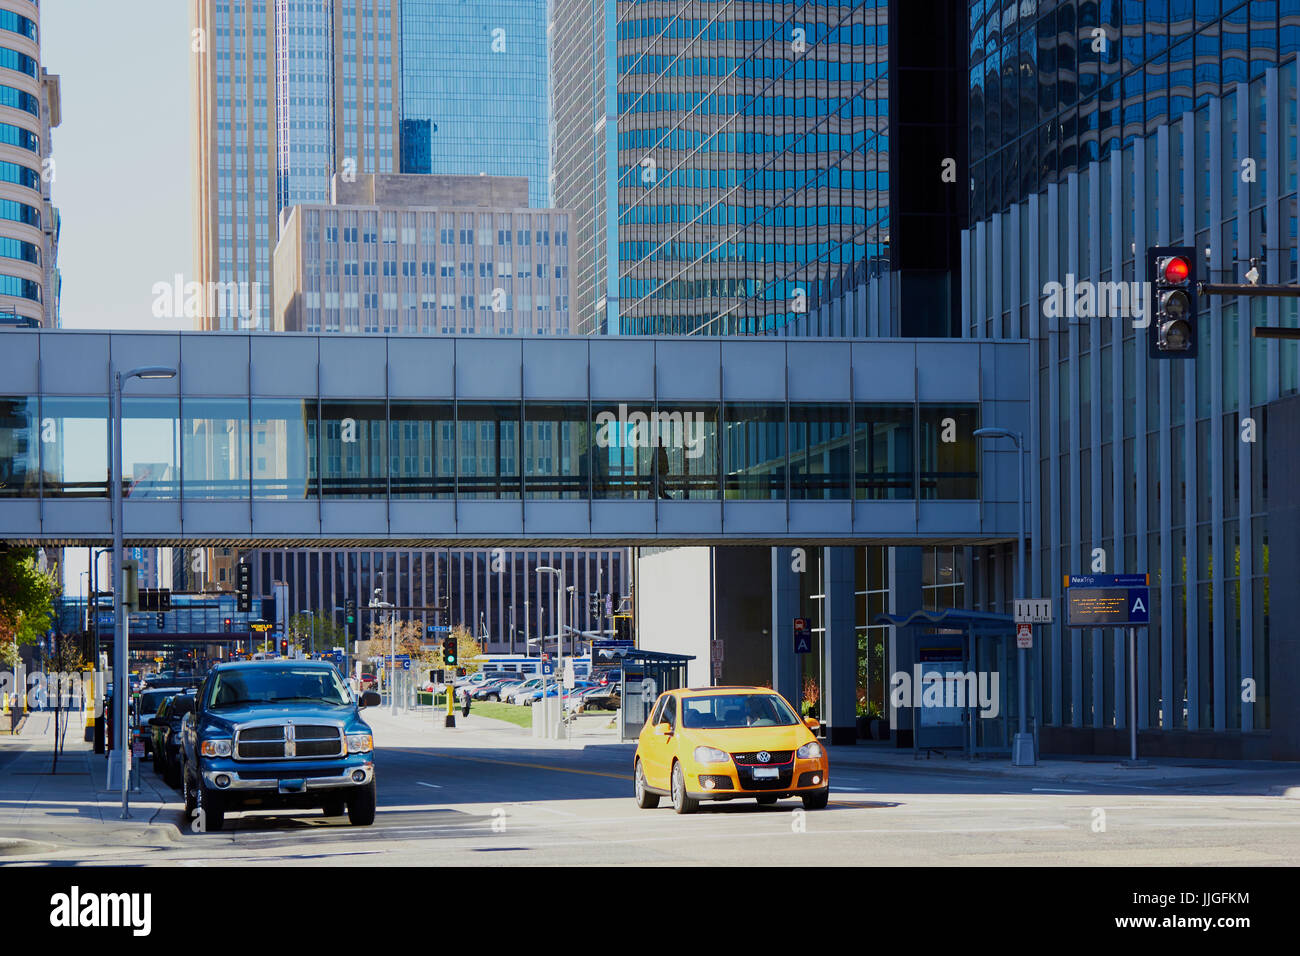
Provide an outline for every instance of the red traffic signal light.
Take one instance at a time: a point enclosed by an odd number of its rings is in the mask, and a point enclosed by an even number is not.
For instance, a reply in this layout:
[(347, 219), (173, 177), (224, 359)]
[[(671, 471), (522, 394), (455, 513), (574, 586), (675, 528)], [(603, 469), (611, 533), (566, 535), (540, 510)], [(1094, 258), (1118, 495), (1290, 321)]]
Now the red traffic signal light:
[(224, 621), (224, 630), (228, 633), (232, 631), (232, 619), (227, 617)]
[(282, 639), (280, 642), (280, 652), (282, 656), (288, 656), (288, 643), (287, 639)]
[(1174, 256), (1162, 260), (1160, 268), (1166, 282), (1177, 284), (1181, 284), (1187, 281), (1190, 275), (1190, 264), (1186, 258), (1179, 256)]

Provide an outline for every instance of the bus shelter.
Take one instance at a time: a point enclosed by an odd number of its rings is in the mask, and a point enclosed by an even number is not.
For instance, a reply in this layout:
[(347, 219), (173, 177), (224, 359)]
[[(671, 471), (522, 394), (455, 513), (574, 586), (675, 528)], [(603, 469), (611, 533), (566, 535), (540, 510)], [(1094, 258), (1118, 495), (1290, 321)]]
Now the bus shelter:
[(1010, 754), (1013, 730), (1017, 723), (1018, 673), (1015, 664), (1015, 627), (1011, 615), (961, 609), (947, 609), (939, 611), (916, 610), (909, 614), (880, 614), (874, 623), (894, 625), (897, 637), (891, 648), (889, 691), (895, 739), (898, 747), (912, 746), (917, 754), (954, 750), (971, 756)]
[(622, 655), (621, 685), (620, 740), (624, 742), (637, 739), (659, 695), (666, 691), (687, 686), (687, 665), (695, 656), (631, 649)]

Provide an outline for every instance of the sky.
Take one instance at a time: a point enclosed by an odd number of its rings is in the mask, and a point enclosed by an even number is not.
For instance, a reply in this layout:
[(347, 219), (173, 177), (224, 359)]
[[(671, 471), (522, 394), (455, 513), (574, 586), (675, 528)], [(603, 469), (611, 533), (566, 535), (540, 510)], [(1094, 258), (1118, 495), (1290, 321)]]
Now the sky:
[(46, 0), (41, 9), (42, 66), (61, 77), (62, 124), (51, 132), (55, 172), (51, 193), (62, 219), (58, 262), (62, 278), (62, 327), (170, 330), (193, 328), (191, 319), (156, 319), (152, 312), (156, 282), (172, 283), (178, 272), (188, 281), (193, 271), (189, 3), (184, 0), (131, 0), (126, 4), (96, 0)]

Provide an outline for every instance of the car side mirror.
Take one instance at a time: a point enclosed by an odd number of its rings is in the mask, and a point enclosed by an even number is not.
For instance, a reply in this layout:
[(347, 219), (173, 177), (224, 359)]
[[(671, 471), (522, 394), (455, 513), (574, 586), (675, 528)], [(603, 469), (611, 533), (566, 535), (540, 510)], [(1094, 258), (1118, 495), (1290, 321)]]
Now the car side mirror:
[(672, 725), (667, 722), (662, 722), (655, 726), (655, 734), (662, 736), (670, 736), (672, 733)]
[(373, 691), (367, 691), (361, 695), (359, 703), (359, 708), (364, 708), (378, 706), (381, 704), (382, 700), (379, 694)]
[(820, 723), (815, 717), (805, 717), (804, 720), (805, 725), (814, 730), (818, 729), (820, 727)]

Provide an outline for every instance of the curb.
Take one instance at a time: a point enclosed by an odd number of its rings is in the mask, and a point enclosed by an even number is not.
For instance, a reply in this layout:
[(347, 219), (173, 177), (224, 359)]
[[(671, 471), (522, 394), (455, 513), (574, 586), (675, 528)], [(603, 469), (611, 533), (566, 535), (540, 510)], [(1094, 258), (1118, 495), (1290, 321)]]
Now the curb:
[(1300, 799), (1300, 786), (1289, 786), (1281, 785), (1270, 788), (1270, 795), (1278, 796), (1290, 799)]
[[(1061, 773), (1036, 773), (1034, 768), (1015, 769), (1008, 767), (984, 767), (968, 770), (927, 761), (915, 761), (916, 765), (877, 761), (841, 761), (838, 766), (845, 769), (867, 769), (938, 774), (953, 777), (985, 778), (994, 777), (1053, 783), (1067, 783), (1108, 786), (1122, 786), (1133, 779), (1170, 788), (1217, 785), (1223, 783), (1244, 783), (1242, 775), (1227, 768), (1212, 776), (1188, 776), (1166, 777), (1149, 775), (1164, 769), (1158, 766), (1125, 771), (1129, 776), (1113, 778), (1099, 778), (1093, 775), (1072, 771)], [(1300, 787), (1275, 787), (1268, 792), (1300, 799)], [(836, 766), (833, 750), (831, 756), (832, 768)]]

